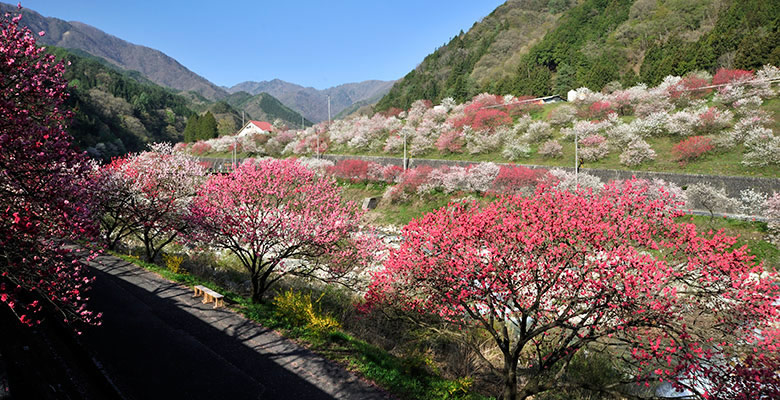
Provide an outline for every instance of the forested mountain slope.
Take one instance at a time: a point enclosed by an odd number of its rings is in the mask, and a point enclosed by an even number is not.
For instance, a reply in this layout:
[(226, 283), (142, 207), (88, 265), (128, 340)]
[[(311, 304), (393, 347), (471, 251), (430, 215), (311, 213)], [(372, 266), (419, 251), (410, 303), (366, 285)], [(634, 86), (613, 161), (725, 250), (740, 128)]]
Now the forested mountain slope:
[(107, 159), (127, 152), (143, 150), (148, 143), (162, 141), (178, 141), (186, 123), (186, 119), (192, 114), (187, 99), (178, 95), (171, 90), (152, 83), (138, 74), (120, 70), (101, 59), (91, 56), (79, 55), (64, 49), (50, 47), (49, 50), (66, 63), (65, 77), (70, 83), (68, 90), (70, 95), (66, 105), (73, 110), (73, 120), (69, 130), (81, 148), (88, 151), (92, 157)]
[(779, 35), (780, 3), (772, 0), (753, 0), (744, 2), (732, 0), (511, 0), (499, 7), (465, 33), (458, 34), (447, 44), (426, 57), (420, 65), (395, 84), (391, 91), (377, 105), (378, 111), (393, 107), (408, 108), (414, 100), (425, 99), (437, 101), (450, 96), (461, 102), (481, 92), (521, 95), (563, 94), (570, 89), (585, 86), (597, 91), (613, 80), (627, 86), (642, 81), (653, 86), (669, 74), (681, 75), (696, 70), (715, 71), (719, 67), (755, 69), (766, 63), (780, 64)]

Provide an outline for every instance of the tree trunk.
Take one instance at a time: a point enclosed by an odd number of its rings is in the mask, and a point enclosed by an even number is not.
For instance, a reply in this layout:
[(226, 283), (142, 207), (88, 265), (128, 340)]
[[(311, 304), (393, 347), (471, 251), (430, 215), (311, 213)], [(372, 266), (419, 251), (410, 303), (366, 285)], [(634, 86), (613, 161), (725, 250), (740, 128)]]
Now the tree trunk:
[(504, 389), (501, 398), (503, 400), (516, 400), (518, 395), (517, 384), (517, 359), (510, 354), (504, 354), (505, 361), (504, 362)]
[(264, 276), (254, 276), (254, 274), (251, 278), (252, 288), (252, 295), (251, 299), (253, 304), (259, 304), (263, 303), (263, 297), (266, 287), (266, 280)]
[(150, 263), (153, 263), (154, 261), (153, 246), (147, 232), (144, 232), (144, 236), (143, 238), (145, 249), (146, 257), (146, 261)]

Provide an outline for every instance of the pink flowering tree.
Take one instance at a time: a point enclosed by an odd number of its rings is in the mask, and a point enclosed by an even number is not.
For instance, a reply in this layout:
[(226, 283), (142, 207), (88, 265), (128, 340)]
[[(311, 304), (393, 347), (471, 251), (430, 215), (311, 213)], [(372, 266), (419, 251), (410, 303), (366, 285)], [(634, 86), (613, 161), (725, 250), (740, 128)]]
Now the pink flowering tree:
[(190, 220), (197, 228), (191, 237), (195, 242), (232, 252), (240, 261), (250, 275), (253, 302), (261, 302), (267, 289), (284, 276), (293, 275), (347, 284), (359, 281), (362, 268), (371, 262), (378, 245), (371, 235), (358, 233), (358, 225), (361, 214), (353, 202), (344, 203), (339, 188), (331, 178), (316, 174), (294, 160), (278, 160), (268, 159), (257, 162), (249, 160), (228, 175), (214, 176), (206, 182), (191, 207), (192, 213)]
[(134, 226), (134, 221), (130, 212), (131, 207), (134, 200), (134, 195), (132, 186), (133, 182), (123, 176), (122, 171), (123, 165), (127, 162), (127, 158), (118, 158), (106, 165), (95, 169), (91, 176), (91, 181), (93, 205), (93, 210), (100, 224), (100, 240), (105, 247), (111, 250), (115, 250), (121, 242), (132, 234)]
[(22, 15), (5, 14), (0, 20), (0, 129), (0, 240), (0, 303), (8, 307), (22, 323), (33, 325), (40, 319), (44, 308), (68, 322), (97, 323), (98, 316), (88, 310), (86, 293), (92, 281), (80, 257), (61, 245), (63, 240), (92, 237), (94, 231), (86, 182), (90, 168), (83, 154), (76, 151), (66, 130), (70, 114), (63, 109), (67, 83), (63, 78), (64, 66), (36, 45), (35, 37), (28, 29), (17, 26)]
[[(765, 274), (745, 247), (735, 247), (736, 239), (720, 233), (699, 234), (693, 224), (675, 222), (674, 199), (662, 191), (649, 196), (648, 185), (628, 181), (607, 186), (600, 193), (559, 191), (553, 188), (539, 188), (533, 197), (506, 197), (480, 208), (476, 203), (453, 204), (411, 222), (403, 231), (403, 242), (375, 276), (366, 297), (368, 307), (395, 305), (424, 314), (436, 314), (453, 323), (480, 327), (492, 338), (504, 361), (498, 367), (485, 360), (504, 379), (503, 399), (523, 399), (543, 393), (593, 384), (564, 379), (573, 357), (584, 350), (612, 352), (626, 381), (595, 390), (617, 391), (622, 383), (667, 381), (702, 397), (711, 396), (719, 378), (707, 370), (722, 360), (740, 359), (744, 345), (758, 339), (758, 332), (777, 323), (775, 276)], [(766, 369), (765, 363), (751, 366)], [(776, 348), (776, 342), (764, 348)]]
[[(112, 174), (111, 178), (103, 181), (111, 184), (103, 187), (103, 191), (110, 191), (117, 186), (127, 191), (128, 196), (105, 195), (100, 197), (115, 202), (111, 204), (102, 204), (103, 211), (110, 211), (102, 215), (104, 229), (112, 220), (121, 222), (118, 229), (123, 227), (129, 230), (133, 236), (143, 244), (146, 261), (153, 262), (163, 249), (189, 228), (186, 218), (190, 204), (205, 178), (206, 170), (197, 159), (190, 155), (175, 151), (170, 144), (153, 144), (148, 151), (131, 155), (104, 168), (103, 173)], [(104, 230), (104, 237), (111, 241), (111, 236)]]

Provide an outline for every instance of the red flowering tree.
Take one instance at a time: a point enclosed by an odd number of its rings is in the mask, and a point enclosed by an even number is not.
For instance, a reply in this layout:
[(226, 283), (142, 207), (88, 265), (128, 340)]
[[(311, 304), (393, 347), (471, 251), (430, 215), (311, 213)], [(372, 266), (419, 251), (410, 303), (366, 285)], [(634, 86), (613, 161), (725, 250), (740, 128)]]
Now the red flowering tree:
[(480, 209), (476, 204), (453, 204), (412, 222), (403, 230), (403, 242), (375, 276), (366, 297), (368, 306), (399, 305), (415, 312), (436, 314), (456, 324), (472, 324), (488, 332), (503, 356), (503, 366), (490, 366), (504, 378), (503, 399), (527, 398), (541, 393), (564, 389), (573, 382), (563, 379), (574, 356), (584, 349), (611, 351), (634, 382), (666, 380), (701, 396), (715, 385), (700, 382), (715, 377), (705, 371), (718, 361), (735, 359), (740, 346), (759, 331), (778, 322), (777, 291), (771, 292), (775, 275), (762, 277), (762, 268), (745, 247), (735, 247), (736, 239), (719, 233), (700, 235), (694, 225), (676, 222), (672, 198), (664, 193), (650, 195), (646, 186), (630, 181), (605, 187), (600, 193), (580, 192), (574, 193), (541, 188), (531, 197), (505, 197)]
[(228, 250), (237, 256), (250, 275), (253, 302), (261, 302), (267, 289), (286, 274), (343, 283), (353, 282), (361, 277), (361, 268), (371, 261), (377, 243), (371, 235), (357, 234), (360, 213), (355, 203), (342, 201), (340, 190), (331, 177), (319, 176), (294, 160), (268, 160), (257, 162), (249, 160), (228, 175), (214, 176), (203, 186), (192, 206), (191, 221), (197, 228), (191, 237), (194, 241), (209, 246)]
[(495, 107), (503, 104), (503, 98), (499, 96), (483, 95), (476, 96), (474, 101), (463, 110), (463, 114), (451, 118), (451, 123), (455, 129), (459, 130), (465, 126), (469, 126), (475, 130), (488, 130), (492, 131), (501, 126), (507, 126), (512, 124), (512, 119), (507, 112)]
[(368, 179), (369, 165), (368, 161), (356, 159), (350, 159), (346, 160), (340, 160), (332, 166), (326, 167), (326, 172), (338, 178), (348, 180), (354, 183), (359, 182), (364, 182)]
[(522, 166), (512, 165), (502, 165), (493, 185), (496, 191), (502, 193), (516, 193), (522, 188), (535, 186), (546, 171), (542, 170), (536, 170)]
[(0, 238), (0, 302), (11, 309), (21, 322), (32, 325), (39, 318), (36, 313), (43, 307), (53, 310), (67, 321), (95, 322), (96, 316), (86, 309), (86, 292), (92, 280), (76, 255), (62, 245), (62, 240), (89, 237), (94, 233), (85, 183), (90, 169), (83, 155), (75, 150), (65, 129), (70, 114), (63, 110), (67, 83), (63, 78), (64, 66), (36, 46), (35, 38), (29, 30), (18, 26), (21, 16), (6, 15), (0, 19), (0, 128)]
[(680, 142), (673, 147), (672, 152), (675, 158), (681, 165), (698, 158), (704, 154), (714, 149), (711, 139), (705, 136), (694, 136)]
[(713, 85), (719, 85), (736, 82), (742, 82), (752, 80), (754, 77), (753, 72), (748, 70), (731, 69), (721, 68), (716, 73), (713, 77), (712, 82)]

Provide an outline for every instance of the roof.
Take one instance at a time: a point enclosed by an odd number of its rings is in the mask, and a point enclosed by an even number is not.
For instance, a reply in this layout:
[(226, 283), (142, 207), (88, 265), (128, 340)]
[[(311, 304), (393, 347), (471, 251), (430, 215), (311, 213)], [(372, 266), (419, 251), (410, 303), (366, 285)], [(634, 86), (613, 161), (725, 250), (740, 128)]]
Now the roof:
[(260, 129), (264, 131), (272, 131), (273, 129), (272, 125), (268, 122), (251, 120), (248, 122), (253, 124)]

